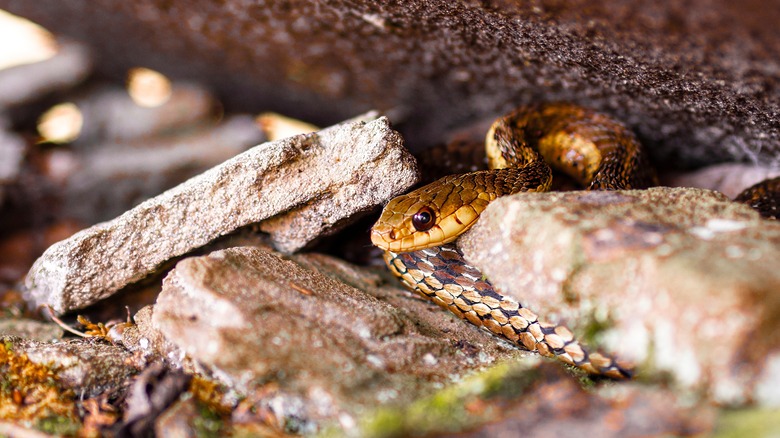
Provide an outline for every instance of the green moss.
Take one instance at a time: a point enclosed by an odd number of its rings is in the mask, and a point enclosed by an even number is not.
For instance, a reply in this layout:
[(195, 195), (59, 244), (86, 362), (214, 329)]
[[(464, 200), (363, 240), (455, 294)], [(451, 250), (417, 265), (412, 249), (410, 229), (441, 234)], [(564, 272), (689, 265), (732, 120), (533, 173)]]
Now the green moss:
[(192, 426), (196, 437), (200, 437), (207, 438), (223, 436), (223, 430), (225, 424), (221, 416), (213, 410), (199, 403), (198, 402), (199, 415), (194, 418)]
[(581, 342), (586, 345), (598, 345), (599, 339), (604, 332), (612, 328), (613, 324), (612, 320), (598, 320), (592, 316), (584, 327), (583, 334)]
[(46, 433), (54, 435), (73, 436), (81, 429), (81, 423), (71, 418), (64, 416), (47, 416), (49, 417), (38, 418), (35, 423), (35, 428)]
[(755, 438), (780, 436), (780, 409), (742, 409), (744, 410), (725, 411), (721, 414), (714, 435), (715, 438), (732, 438), (751, 437)]
[[(522, 395), (537, 376), (535, 370), (536, 360), (525, 360), (520, 362), (513, 361), (501, 363), (469, 377), (436, 393), (405, 406), (380, 409), (361, 421), (357, 435), (364, 437), (399, 437), (445, 433), (456, 433), (491, 420), (499, 416), (499, 409), (491, 402), (516, 398)], [(344, 433), (333, 429), (324, 432), (325, 436), (337, 436)]]
[(26, 354), (15, 352), (10, 340), (4, 340), (0, 345), (0, 419), (33, 424), (37, 428), (51, 434), (62, 435), (73, 435), (80, 429), (80, 423), (73, 391), (62, 388), (53, 369), (47, 366), (31, 362)]

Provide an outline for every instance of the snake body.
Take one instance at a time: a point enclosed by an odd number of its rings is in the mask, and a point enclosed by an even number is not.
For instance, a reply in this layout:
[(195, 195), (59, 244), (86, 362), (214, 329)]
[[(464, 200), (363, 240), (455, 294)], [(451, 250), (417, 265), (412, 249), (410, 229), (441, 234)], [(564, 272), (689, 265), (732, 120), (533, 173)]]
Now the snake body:
[(452, 242), (473, 225), (490, 202), (499, 197), (519, 192), (543, 192), (550, 188), (553, 173), (551, 167), (566, 174), (589, 190), (603, 190), (644, 188), (654, 183), (655, 177), (636, 138), (625, 126), (603, 114), (568, 103), (549, 103), (519, 108), (494, 122), (487, 134), (486, 149), (490, 170), (447, 176), (433, 183), (391, 200), (372, 229), (371, 238), (373, 243), (384, 250), (386, 264), (405, 286), (468, 321), (507, 339), (528, 350), (555, 357), (590, 373), (618, 378), (631, 376), (630, 367), (604, 355), (587, 351), (565, 327), (545, 323), (515, 300), (499, 293), (476, 267), (469, 265)]
[(748, 205), (759, 213), (763, 218), (776, 220), (780, 219), (780, 177), (775, 177), (760, 182), (746, 189), (737, 196), (734, 200)]
[(479, 270), (466, 262), (462, 254), (454, 244), (445, 245), (406, 253), (385, 252), (385, 261), (393, 274), (408, 288), (477, 326), (485, 328), (494, 334), (505, 338), (530, 351), (538, 351), (542, 356), (553, 357), (591, 373), (617, 378), (631, 377), (630, 368), (605, 355), (590, 353), (582, 347), (567, 328), (541, 322), (535, 314), (510, 297), (498, 293), (489, 281), (485, 280)]

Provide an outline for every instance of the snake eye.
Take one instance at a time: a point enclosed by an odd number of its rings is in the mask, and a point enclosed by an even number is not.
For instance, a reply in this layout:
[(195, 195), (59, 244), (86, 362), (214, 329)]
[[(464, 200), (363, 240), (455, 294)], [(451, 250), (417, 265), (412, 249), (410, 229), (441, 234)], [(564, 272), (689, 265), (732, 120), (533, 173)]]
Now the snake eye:
[(425, 231), (429, 229), (434, 225), (435, 221), (435, 215), (433, 211), (428, 207), (422, 207), (412, 218), (412, 224), (417, 231)]

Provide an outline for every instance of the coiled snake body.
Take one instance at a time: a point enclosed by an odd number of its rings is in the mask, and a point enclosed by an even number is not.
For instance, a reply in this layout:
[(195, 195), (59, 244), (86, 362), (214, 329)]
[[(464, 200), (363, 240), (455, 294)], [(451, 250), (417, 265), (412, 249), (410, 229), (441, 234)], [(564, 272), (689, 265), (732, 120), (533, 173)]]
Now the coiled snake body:
[(486, 146), (490, 170), (445, 177), (431, 184), (391, 200), (372, 229), (371, 238), (374, 244), (385, 250), (385, 261), (390, 269), (406, 286), (459, 316), (529, 350), (552, 356), (591, 373), (618, 378), (631, 376), (630, 367), (604, 355), (589, 352), (581, 346), (568, 329), (539, 321), (538, 317), (515, 300), (498, 293), (475, 267), (469, 265), (452, 242), (474, 224), (489, 202), (499, 197), (519, 192), (541, 192), (549, 189), (552, 179), (551, 165), (590, 190), (603, 190), (644, 188), (654, 183), (655, 177), (635, 136), (621, 124), (604, 115), (572, 104), (555, 103), (523, 107), (497, 120), (487, 133)]

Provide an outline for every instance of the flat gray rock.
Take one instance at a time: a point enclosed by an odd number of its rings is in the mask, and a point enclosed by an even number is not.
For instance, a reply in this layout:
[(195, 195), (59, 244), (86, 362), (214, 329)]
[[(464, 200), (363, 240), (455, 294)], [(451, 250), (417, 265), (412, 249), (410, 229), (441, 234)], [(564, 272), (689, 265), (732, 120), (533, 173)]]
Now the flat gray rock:
[(780, 223), (763, 219), (746, 206), (730, 202), (723, 194), (700, 189), (654, 188), (646, 191), (576, 192), (513, 195), (496, 200), (486, 210), (476, 225), (458, 241), (467, 258), (482, 270), (497, 287), (549, 321), (564, 324), (588, 344), (601, 347), (640, 365), (640, 375), (670, 375), (681, 387), (702, 389), (720, 403), (740, 403), (756, 399), (767, 404), (778, 404), (780, 348), (775, 335), (780, 329), (780, 269)]
[[(339, 420), (345, 428), (351, 427), (359, 414), (380, 405), (405, 406), (416, 398), (474, 370), (497, 361), (526, 355), (482, 330), (458, 320), (455, 316), (409, 293), (394, 278), (389, 285), (375, 272), (320, 254), (306, 254), (287, 257), (279, 253), (253, 247), (236, 247), (182, 260), (166, 277), (152, 315), (152, 326), (193, 359), (241, 393), (258, 395), (254, 402), (260, 405), (272, 405), (277, 424), (296, 425), (290, 432), (311, 433), (324, 421)], [(275, 391), (263, 391), (265, 383), (277, 387)]]
[[(373, 121), (367, 116), (362, 120), (350, 121), (315, 133), (292, 137), (259, 145), (141, 204), (113, 220), (96, 225), (50, 247), (34, 264), (25, 279), (25, 284), (35, 304), (49, 304), (58, 314), (87, 306), (156, 271), (162, 264), (242, 227), (274, 217), (272, 239), (288, 252), (300, 248), (324, 232), (331, 231), (355, 213), (367, 210), (384, 202), (416, 182), (417, 172), (414, 160), (403, 147), (402, 139), (383, 116)], [(308, 221), (299, 221), (297, 217), (306, 217)]]

